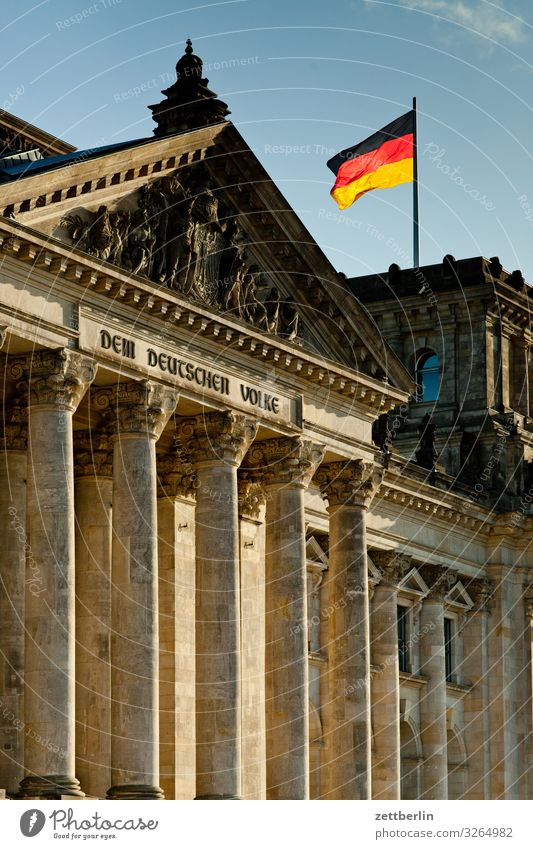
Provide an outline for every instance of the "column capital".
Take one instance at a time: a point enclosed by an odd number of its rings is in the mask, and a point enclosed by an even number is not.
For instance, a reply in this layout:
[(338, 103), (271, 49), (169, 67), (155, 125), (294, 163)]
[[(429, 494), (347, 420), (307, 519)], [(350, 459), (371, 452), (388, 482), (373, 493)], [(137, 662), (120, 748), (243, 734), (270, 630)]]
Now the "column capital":
[(147, 380), (122, 382), (113, 386), (96, 390), (92, 396), (92, 407), (103, 414), (111, 439), (126, 435), (147, 435), (150, 439), (158, 440), (177, 403), (178, 392), (162, 384)]
[(429, 588), (427, 593), (423, 600), (438, 601), (443, 603), (446, 596), (457, 581), (458, 577), (457, 572), (453, 571), (441, 565), (431, 565), (427, 564), (419, 569), (423, 579)]
[(381, 574), (381, 579), (380, 583), (397, 586), (409, 571), (412, 564), (412, 557), (396, 551), (370, 550), (369, 555), (373, 563)]
[(261, 509), (264, 505), (266, 501), (267, 493), (260, 482), (244, 477), (238, 477), (238, 493), (239, 513), (241, 517), (251, 519), (255, 521), (259, 519)]
[(330, 509), (345, 506), (357, 506), (367, 509), (379, 487), (383, 478), (384, 470), (373, 463), (360, 459), (349, 461), (336, 461), (322, 465), (316, 474), (315, 479), (328, 503)]
[(94, 361), (78, 352), (63, 348), (51, 350), (36, 351), (23, 357), (8, 358), (7, 369), (9, 376), (13, 378), (27, 378), (28, 384), (29, 407), (53, 407), (70, 412), (74, 412), (90, 384), (94, 379), (97, 367)]
[(112, 451), (109, 437), (107, 433), (89, 430), (74, 431), (73, 435), (74, 449), (74, 477), (112, 477)]
[(157, 466), (160, 495), (170, 498), (179, 498), (185, 500), (194, 500), (196, 496), (196, 477), (191, 462), (184, 462), (183, 451), (177, 453), (173, 450), (157, 456)]
[(218, 464), (238, 467), (257, 433), (258, 423), (255, 419), (230, 411), (210, 413), (178, 421), (176, 429), (177, 436), (190, 454), (192, 462), (196, 465), (205, 464), (211, 465)]
[(306, 489), (316, 469), (324, 456), (324, 446), (299, 436), (297, 437), (282, 437), (265, 440), (254, 444), (248, 453), (246, 460), (246, 466), (264, 486), (279, 485), (296, 485)]
[(0, 449), (8, 451), (26, 451), (27, 447), (28, 429), (28, 420), (27, 405), (21, 398), (17, 398), (13, 403), (6, 405), (3, 426), (0, 436)]
[(488, 610), (490, 605), (490, 601), (495, 589), (494, 582), (488, 578), (483, 577), (469, 580), (466, 586), (466, 590), (474, 602), (474, 606), (472, 612), (484, 610)]

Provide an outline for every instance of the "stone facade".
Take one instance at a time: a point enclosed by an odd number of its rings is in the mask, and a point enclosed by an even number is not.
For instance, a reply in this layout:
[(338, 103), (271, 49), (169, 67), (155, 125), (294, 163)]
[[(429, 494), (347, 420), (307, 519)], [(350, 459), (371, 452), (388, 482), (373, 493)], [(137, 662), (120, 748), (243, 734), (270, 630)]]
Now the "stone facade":
[[(531, 552), (530, 340), (524, 318), (529, 292), (517, 274), (507, 275), (495, 260), (445, 261), (441, 267), (347, 282), (328, 262), (228, 119), (189, 43), (164, 101), (152, 107), (158, 130), (142, 143), (77, 153), (61, 141), (52, 167), (37, 157), (17, 180), (4, 160), (0, 227), (0, 337), (4, 375), (0, 515), (4, 553), (0, 563), (0, 788), (17, 798), (202, 799), (531, 799)], [(440, 397), (430, 405), (414, 396), (418, 351), (438, 354)], [(391, 309), (388, 282), (400, 285), (406, 322)], [(417, 275), (423, 275), (436, 303), (430, 302)], [(437, 303), (443, 329), (435, 333)], [(407, 343), (414, 330), (414, 359)]]

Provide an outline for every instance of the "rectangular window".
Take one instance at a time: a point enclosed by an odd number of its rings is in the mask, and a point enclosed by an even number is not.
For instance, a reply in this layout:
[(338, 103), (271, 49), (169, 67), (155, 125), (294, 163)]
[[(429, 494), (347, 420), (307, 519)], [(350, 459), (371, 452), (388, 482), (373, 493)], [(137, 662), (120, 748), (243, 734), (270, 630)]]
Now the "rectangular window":
[(397, 608), (398, 645), (399, 665), (399, 670), (402, 672), (409, 672), (409, 657), (408, 634), (408, 624), (409, 608), (398, 605)]
[(444, 618), (444, 635), (446, 682), (453, 682), (454, 665), (453, 652), (453, 621), (449, 618)]

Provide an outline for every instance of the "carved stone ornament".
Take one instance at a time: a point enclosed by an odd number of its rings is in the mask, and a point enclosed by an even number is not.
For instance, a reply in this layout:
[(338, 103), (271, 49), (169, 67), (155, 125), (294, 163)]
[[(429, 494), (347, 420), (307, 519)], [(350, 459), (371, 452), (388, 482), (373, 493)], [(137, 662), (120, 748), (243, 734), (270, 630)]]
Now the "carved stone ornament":
[(179, 393), (163, 385), (150, 381), (135, 382), (131, 381), (100, 389), (93, 393), (91, 401), (95, 410), (103, 413), (107, 427), (112, 438), (130, 434), (144, 434), (155, 440), (159, 438), (177, 403)]
[(393, 585), (398, 585), (410, 570), (412, 566), (412, 559), (410, 556), (394, 551), (371, 550), (369, 553), (371, 560), (380, 573), (382, 582)]
[(93, 360), (77, 352), (65, 349), (37, 351), (24, 357), (8, 359), (7, 370), (10, 377), (18, 379), (23, 377), (27, 379), (29, 406), (50, 406), (67, 411), (74, 412), (90, 384), (94, 380), (97, 366)]
[(359, 459), (351, 461), (336, 461), (321, 466), (316, 475), (315, 479), (328, 503), (330, 508), (336, 508), (344, 506), (357, 506), (367, 509), (380, 486), (385, 471), (373, 463)]
[(229, 113), (227, 104), (217, 98), (217, 94), (208, 88), (208, 79), (203, 77), (203, 63), (201, 58), (193, 53), (191, 40), (187, 39), (184, 55), (178, 61), (176, 67), (176, 82), (161, 92), (166, 96), (163, 101), (150, 107), (157, 126), (153, 134), (158, 137), (194, 129), (223, 121)]
[(176, 430), (178, 437), (189, 453), (194, 464), (219, 464), (236, 466), (240, 465), (245, 454), (256, 435), (258, 426), (257, 421), (232, 411), (211, 413), (179, 421)]
[(429, 589), (425, 599), (444, 602), (446, 596), (457, 581), (457, 573), (445, 567), (438, 565), (424, 565), (420, 570), (422, 577)]
[(15, 401), (5, 406), (4, 417), (0, 434), (0, 449), (4, 450), (23, 451), (27, 450), (28, 426), (28, 421), (27, 402), (25, 397), (21, 396)]
[(250, 239), (244, 231), (235, 213), (225, 205), (205, 165), (200, 163), (144, 185), (113, 209), (103, 205), (93, 212), (80, 208), (65, 215), (61, 220), (59, 228), (67, 233), (74, 246), (100, 260), (117, 265), (129, 273), (145, 277), (180, 293), (188, 299), (208, 306), (212, 309), (248, 323), (265, 332), (278, 335), (292, 342), (299, 336), (299, 315), (293, 298), (284, 298), (257, 266), (249, 250)]
[(177, 453), (173, 450), (163, 455), (158, 455), (157, 460), (157, 468), (160, 490), (160, 494), (169, 498), (177, 498), (189, 500), (193, 500), (196, 496), (196, 483), (197, 477), (191, 462), (183, 461), (183, 452)]
[(239, 513), (242, 517), (258, 520), (260, 516), (261, 509), (264, 505), (266, 500), (266, 493), (260, 482), (245, 478), (239, 477), (238, 482), (238, 491)]
[(493, 595), (495, 587), (494, 581), (488, 578), (482, 578), (470, 579), (465, 586), (467, 592), (474, 602), (474, 606), (471, 612), (489, 609), (491, 599)]
[(92, 430), (74, 431), (73, 437), (74, 447), (74, 473), (76, 477), (112, 477), (112, 449), (108, 434)]
[(275, 485), (296, 485), (306, 488), (309, 484), (316, 469), (324, 457), (324, 446), (313, 442), (302, 437), (281, 437), (255, 443), (250, 450), (243, 465), (248, 470), (254, 473), (264, 486)]

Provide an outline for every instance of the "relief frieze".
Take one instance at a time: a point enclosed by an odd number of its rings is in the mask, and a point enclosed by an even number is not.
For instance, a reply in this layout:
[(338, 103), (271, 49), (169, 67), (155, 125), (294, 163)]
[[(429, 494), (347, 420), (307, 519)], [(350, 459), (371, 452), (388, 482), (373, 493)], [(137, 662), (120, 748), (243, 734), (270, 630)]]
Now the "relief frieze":
[(132, 274), (139, 275), (179, 293), (188, 299), (242, 320), (259, 330), (302, 344), (300, 317), (293, 298), (283, 296), (269, 276), (258, 267), (250, 250), (251, 242), (235, 214), (220, 197), (205, 168), (197, 166), (145, 184), (130, 195), (120, 200), (115, 208), (102, 205), (94, 212), (79, 207), (61, 218), (57, 232), (60, 238), (67, 236), (75, 247), (101, 260), (115, 265)]

